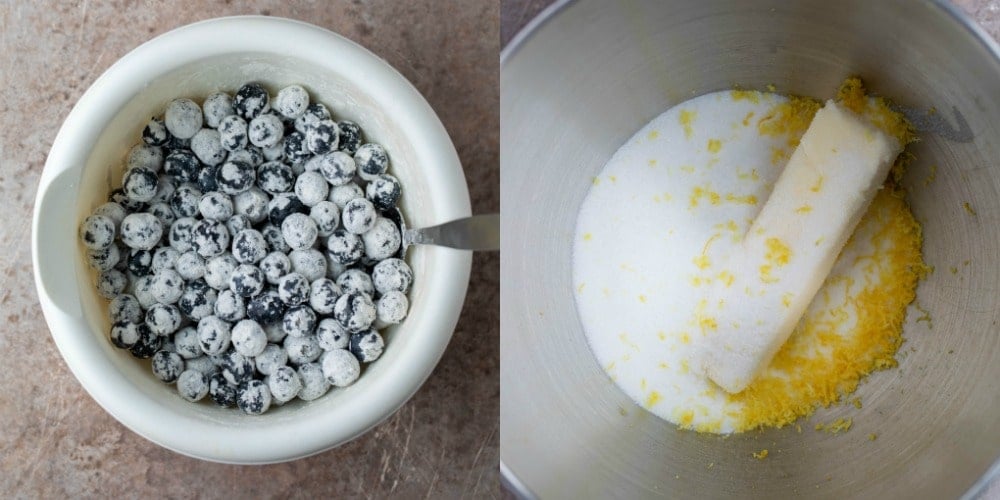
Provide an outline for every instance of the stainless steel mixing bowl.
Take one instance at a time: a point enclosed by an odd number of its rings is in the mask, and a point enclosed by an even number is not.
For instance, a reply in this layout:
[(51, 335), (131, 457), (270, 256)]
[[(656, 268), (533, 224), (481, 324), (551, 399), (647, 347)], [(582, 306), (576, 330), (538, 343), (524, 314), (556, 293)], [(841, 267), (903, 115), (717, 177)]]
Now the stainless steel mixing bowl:
[[(927, 0), (730, 0), (580, 0), (552, 7), (506, 49), (501, 64), (501, 182), (504, 238), (501, 259), (501, 458), (505, 479), (523, 493), (547, 498), (638, 497), (860, 497), (953, 498), (969, 492), (1000, 454), (1000, 337), (998, 333), (1000, 270), (1000, 63), (997, 45), (948, 4)], [(924, 227), (924, 259), (936, 269), (918, 289), (918, 303), (931, 313), (932, 323), (915, 321), (921, 314), (910, 307), (897, 369), (874, 373), (857, 391), (865, 406), (822, 409), (800, 426), (722, 437), (680, 430), (640, 408), (616, 388), (595, 362), (578, 321), (571, 286), (571, 243), (577, 211), (593, 177), (626, 139), (659, 113), (692, 96), (737, 86), (762, 90), (772, 83), (781, 92), (826, 98), (850, 75), (862, 75), (871, 90), (895, 99), (923, 129), (906, 182), (913, 211)], [(853, 428), (839, 435), (813, 431), (813, 423), (853, 416)], [(765, 460), (753, 459), (751, 453), (766, 448), (770, 454)]]

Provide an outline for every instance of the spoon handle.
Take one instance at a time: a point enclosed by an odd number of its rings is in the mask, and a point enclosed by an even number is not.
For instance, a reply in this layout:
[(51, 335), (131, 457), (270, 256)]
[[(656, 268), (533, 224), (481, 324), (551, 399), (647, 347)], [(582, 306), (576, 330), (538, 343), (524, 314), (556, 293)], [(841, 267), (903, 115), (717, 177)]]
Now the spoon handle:
[(406, 229), (403, 233), (404, 245), (417, 244), (428, 244), (466, 250), (481, 250), (490, 251), (500, 249), (500, 214), (484, 214), (455, 220), (435, 226), (416, 229)]

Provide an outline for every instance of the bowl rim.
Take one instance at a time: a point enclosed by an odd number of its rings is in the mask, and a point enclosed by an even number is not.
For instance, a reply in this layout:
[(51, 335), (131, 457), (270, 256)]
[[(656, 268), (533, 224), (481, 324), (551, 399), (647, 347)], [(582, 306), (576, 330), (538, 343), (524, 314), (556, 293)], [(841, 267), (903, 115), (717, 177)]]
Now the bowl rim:
[[(540, 12), (515, 34), (501, 50), (500, 59), (501, 81), (504, 67), (508, 65), (532, 38), (563, 11), (580, 0), (555, 0)], [(922, 0), (925, 4), (935, 7), (966, 31), (991, 54), (996, 60), (1000, 60), (1000, 44), (968, 15), (961, 11), (959, 7), (947, 0)], [(501, 439), (499, 456), (501, 484), (518, 499), (530, 499), (538, 497), (519, 477), (515, 471), (504, 461), (503, 444)], [(1000, 481), (1000, 456), (996, 461), (984, 474), (965, 494), (962, 498), (978, 498), (994, 482)], [(501, 336), (503, 332), (501, 320)]]
[[(283, 420), (280, 428), (253, 425), (223, 428), (217, 422), (171, 413), (153, 397), (124, 380), (108, 363), (93, 363), (104, 357), (73, 293), (60, 293), (52, 267), (71, 271), (79, 260), (75, 208), (79, 176), (96, 140), (124, 104), (142, 90), (151, 78), (172, 72), (195, 61), (233, 53), (296, 54), (299, 60), (324, 61), (333, 53), (354, 66), (367, 91), (407, 133), (420, 162), (438, 173), (427, 178), (431, 192), (448, 193), (429, 203), (436, 223), (471, 215), (468, 189), (458, 155), (441, 121), (419, 91), (390, 64), (358, 44), (331, 31), (302, 21), (264, 16), (234, 16), (206, 20), (182, 26), (155, 37), (126, 54), (94, 81), (71, 110), (56, 136), (42, 172), (34, 205), (31, 235), (33, 274), (41, 308), (55, 344), (74, 376), (97, 403), (126, 427), (156, 444), (191, 457), (223, 463), (258, 464), (281, 462), (316, 454), (356, 438), (390, 416), (416, 392), (437, 365), (454, 331), (468, 286), (472, 253), (433, 248), (435, 274), (423, 278), (424, 301), (437, 304), (432, 315), (406, 332), (420, 337), (391, 365), (380, 368), (379, 384), (352, 396), (351, 405), (336, 408), (342, 414), (317, 425), (316, 419)], [(70, 217), (71, 234), (53, 235), (50, 227), (54, 219)], [(71, 189), (71, 197), (54, 194)], [(64, 244), (52, 245), (53, 238)]]

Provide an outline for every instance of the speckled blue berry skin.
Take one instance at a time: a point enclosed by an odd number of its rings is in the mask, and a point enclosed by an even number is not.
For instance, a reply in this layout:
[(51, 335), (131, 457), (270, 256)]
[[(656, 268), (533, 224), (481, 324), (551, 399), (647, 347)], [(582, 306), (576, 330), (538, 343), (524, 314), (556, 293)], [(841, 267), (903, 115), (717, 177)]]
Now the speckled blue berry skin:
[(96, 250), (87, 250), (86, 254), (89, 267), (101, 271), (105, 271), (113, 269), (126, 270), (128, 265), (122, 267), (121, 263), (125, 261), (122, 257), (122, 252), (117, 244), (112, 244), (105, 248)]
[(257, 184), (259, 188), (272, 195), (290, 192), (294, 186), (295, 176), (290, 166), (278, 161), (262, 163), (257, 169)]
[(357, 171), (356, 162), (351, 156), (343, 152), (335, 151), (323, 155), (318, 165), (321, 174), (331, 186), (342, 186), (352, 182)]
[(277, 286), (279, 297), (287, 306), (296, 306), (308, 301), (310, 290), (310, 284), (301, 274), (295, 273), (289, 273), (279, 279)]
[(208, 220), (201, 220), (195, 224), (192, 230), (192, 245), (194, 250), (200, 255), (205, 258), (211, 258), (219, 255), (229, 248), (230, 242), (230, 236), (228, 231), (224, 224), (216, 221)]
[(158, 187), (159, 179), (158, 175), (151, 170), (141, 167), (137, 167), (127, 171), (123, 177), (122, 188), (126, 196), (131, 200), (144, 203), (152, 200), (156, 193)]
[[(204, 285), (204, 281), (199, 279), (189, 282), (177, 303), (177, 307), (184, 316), (194, 321), (198, 321), (213, 314), (216, 300), (218, 296), (216, 290)], [(199, 283), (205, 286), (198, 286)]]
[(149, 145), (156, 146), (163, 146), (167, 144), (170, 138), (170, 135), (166, 128), (162, 119), (153, 116), (144, 128), (142, 134), (143, 143), (144, 142)]
[(286, 312), (282, 320), (282, 328), (287, 335), (300, 337), (314, 334), (318, 319), (312, 308), (306, 305), (300, 305), (289, 308)]
[(222, 355), (222, 362), (220, 366), (222, 374), (229, 384), (238, 385), (252, 379), (255, 371), (254, 365), (251, 358), (242, 355), (234, 350), (231, 350)]
[(225, 408), (230, 408), (236, 405), (237, 391), (237, 387), (229, 383), (221, 372), (215, 372), (209, 378), (209, 394), (214, 403), (219, 406)]
[(267, 290), (262, 293), (252, 298), (247, 304), (247, 317), (256, 321), (261, 324), (270, 324), (281, 320), (285, 311), (285, 306), (276, 292), (272, 290)]
[(131, 349), (138, 340), (138, 324), (124, 320), (114, 321), (111, 328), (109, 337), (113, 345), (120, 349)]
[(268, 253), (268, 245), (263, 235), (258, 231), (254, 229), (248, 229), (238, 232), (232, 241), (232, 253), (235, 259), (242, 264), (255, 264), (262, 260)]
[(374, 143), (366, 143), (359, 147), (353, 156), (357, 166), (359, 176), (366, 181), (370, 181), (376, 176), (386, 173), (389, 161), (387, 153), (381, 145)]
[(351, 334), (349, 350), (361, 363), (370, 363), (378, 359), (382, 354), (384, 347), (384, 342), (380, 334), (375, 330), (367, 330), (362, 332)]
[(337, 123), (330, 119), (322, 119), (314, 123), (306, 129), (305, 134), (306, 145), (311, 152), (315, 154), (324, 154), (332, 151), (336, 151), (339, 144), (339, 129)]
[(239, 88), (233, 100), (233, 108), (236, 114), (247, 120), (251, 120), (270, 110), (270, 98), (268, 92), (261, 84), (255, 82), (246, 84)]
[(344, 228), (337, 228), (327, 240), (327, 254), (331, 259), (340, 264), (346, 266), (352, 265), (360, 260), (364, 253), (364, 248), (363, 243), (357, 235), (347, 232)]
[(261, 415), (269, 409), (271, 402), (271, 394), (266, 384), (259, 380), (254, 379), (238, 386), (237, 404), (241, 410), (250, 415)]
[(129, 215), (123, 220), (119, 232), (122, 242), (131, 248), (149, 250), (155, 247), (162, 237), (163, 231), (163, 227), (157, 218), (151, 214), (145, 213), (134, 213)]
[(153, 333), (145, 323), (141, 323), (137, 325), (138, 339), (130, 348), (130, 352), (134, 357), (142, 359), (147, 359), (153, 356), (161, 347), (163, 338)]
[(349, 293), (345, 293), (338, 298), (335, 305), (334, 316), (343, 328), (349, 332), (354, 333), (368, 329), (374, 321), (376, 316), (376, 311), (375, 306), (371, 298), (367, 294)]
[(184, 150), (175, 150), (168, 154), (164, 161), (164, 173), (176, 181), (182, 183), (197, 182), (199, 172), (202, 166), (200, 161), (194, 153)]
[(152, 372), (157, 378), (166, 383), (171, 383), (176, 381), (184, 369), (184, 361), (181, 356), (173, 352), (169, 352), (164, 350), (160, 350), (153, 355), (151, 365)]
[(284, 156), (287, 161), (291, 163), (302, 163), (309, 159), (312, 155), (307, 143), (305, 134), (295, 131), (286, 135), (283, 140)]
[(337, 285), (343, 293), (348, 293), (365, 294), (369, 296), (373, 296), (375, 291), (372, 279), (368, 273), (361, 269), (354, 268), (344, 271), (336, 280)]
[(265, 283), (263, 272), (257, 266), (246, 264), (242, 264), (233, 271), (230, 280), (230, 289), (237, 294), (245, 298), (256, 296), (263, 290)]
[(123, 207), (129, 213), (140, 212), (145, 209), (145, 203), (130, 199), (124, 192), (123, 188), (118, 188), (109, 193), (108, 201), (111, 202), (117, 203)]
[(148, 211), (160, 220), (162, 228), (170, 227), (176, 218), (175, 213), (169, 204), (161, 202), (159, 203), (152, 204), (148, 207)]
[(339, 139), (339, 150), (351, 155), (355, 153), (360, 145), (362, 140), (361, 133), (361, 128), (356, 123), (349, 121), (339, 121), (338, 126), (340, 132)]
[(224, 118), (220, 123), (218, 129), (221, 146), (226, 150), (232, 152), (245, 149), (249, 143), (247, 123), (244, 119), (236, 115), (231, 115)]
[(384, 212), (393, 208), (398, 201), (401, 195), (401, 186), (399, 182), (395, 177), (388, 174), (382, 174), (374, 178), (366, 187), (366, 197), (375, 207), (379, 211)]
[[(272, 154), (283, 156), (284, 153), (282, 141), (284, 137), (284, 127), (279, 117), (274, 114), (267, 113), (259, 116), (250, 121), (247, 133), (250, 143), (263, 149), (266, 158), (272, 148), (278, 148)], [(274, 157), (269, 159), (278, 159)]]
[(221, 165), (216, 173), (216, 182), (218, 189), (227, 194), (232, 195), (236, 195), (245, 191), (255, 184), (256, 176), (256, 171), (250, 164), (239, 161), (227, 161)]
[[(197, 175), (196, 183), (198, 187), (203, 193), (212, 192), (218, 190), (218, 185), (216, 178), (218, 174), (219, 166), (205, 166), (200, 168)], [(230, 160), (235, 161), (231, 156)]]
[(201, 191), (191, 185), (185, 185), (176, 189), (171, 197), (170, 206), (174, 214), (178, 218), (193, 217), (199, 213), (199, 203), (202, 196)]
[(196, 103), (189, 99), (182, 98), (175, 99), (168, 104), (164, 114), (164, 122), (166, 127), (170, 134), (176, 138), (183, 139), (189, 139), (195, 135), (202, 127), (203, 123), (203, 114), (200, 106)]
[(294, 194), (282, 193), (274, 196), (268, 204), (268, 219), (271, 224), (275, 226), (280, 227), (285, 218), (292, 213), (304, 213), (307, 209)]
[(311, 103), (306, 109), (301, 116), (295, 119), (294, 124), (294, 129), (299, 132), (304, 133), (310, 128), (320, 121), (331, 118), (329, 111), (323, 103)]

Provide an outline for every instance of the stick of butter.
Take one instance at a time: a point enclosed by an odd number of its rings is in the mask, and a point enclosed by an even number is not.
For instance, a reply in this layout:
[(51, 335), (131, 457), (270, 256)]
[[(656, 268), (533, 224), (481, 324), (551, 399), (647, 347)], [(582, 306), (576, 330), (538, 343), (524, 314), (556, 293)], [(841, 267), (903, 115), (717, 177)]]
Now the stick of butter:
[(864, 118), (829, 100), (816, 114), (775, 185), (772, 193), (735, 252), (729, 258), (724, 267), (736, 279), (713, 283), (705, 308), (698, 312), (700, 324), (711, 326), (701, 330), (707, 337), (695, 354), (694, 365), (727, 392), (736, 393), (746, 388), (769, 363), (788, 338), (827, 276), (841, 251), (885, 179), (902, 146), (899, 141), (880, 130)]

